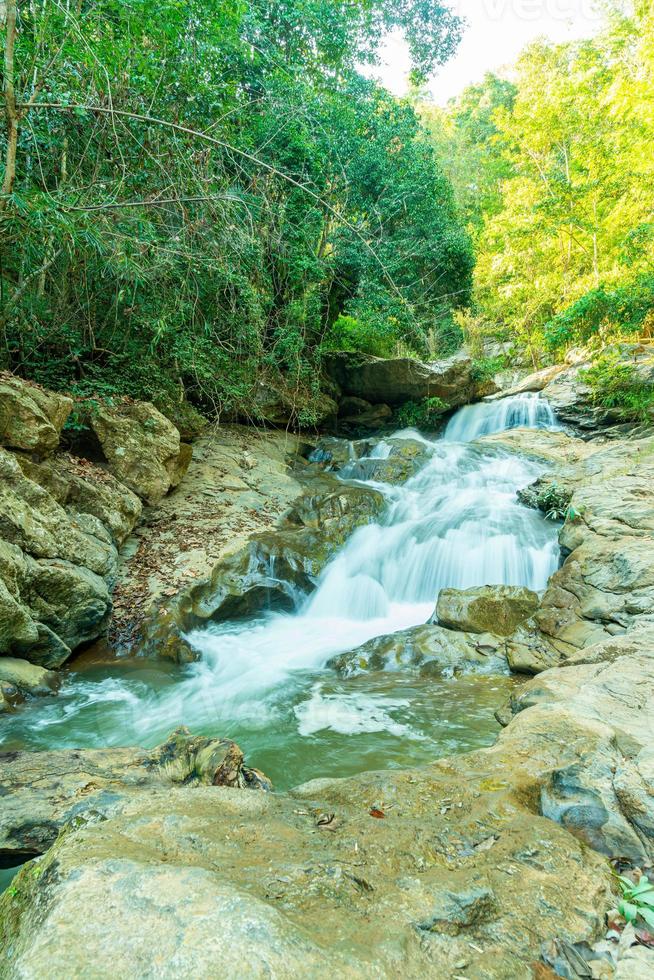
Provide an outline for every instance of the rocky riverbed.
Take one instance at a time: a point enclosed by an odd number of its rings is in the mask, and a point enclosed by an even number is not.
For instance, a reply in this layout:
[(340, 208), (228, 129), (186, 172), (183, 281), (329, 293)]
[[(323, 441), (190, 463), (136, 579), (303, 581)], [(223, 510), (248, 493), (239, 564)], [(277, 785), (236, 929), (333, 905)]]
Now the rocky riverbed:
[[(155, 749), (9, 752), (2, 756), (0, 850), (8, 861), (35, 854), (0, 900), (1, 977), (38, 977), (93, 976), (447, 976), (469, 978), (654, 976), (654, 954), (631, 927), (607, 935), (606, 913), (617, 903), (614, 868), (648, 869), (654, 861), (654, 771), (651, 757), (654, 678), (653, 438), (517, 429), (482, 437), (466, 454), (535, 460), (535, 478), (519, 489), (524, 520), (560, 520), (560, 568), (536, 590), (519, 583), (445, 588), (422, 623), (353, 645), (331, 663), (343, 677), (392, 676), (389, 671), (412, 671), (443, 697), (442, 676), (517, 676), (495, 708), (502, 731), (491, 746), (415, 767), (362, 773), (342, 779), (317, 779), (277, 793), (231, 741), (178, 733)], [(144, 638), (144, 651), (184, 664), (199, 654), (188, 631), (278, 605), (281, 610), (313, 592), (326, 565), (358, 526), (374, 528), (393, 488), (420, 474), (428, 459), (419, 438), (373, 443), (324, 440), (315, 447), (279, 432), (261, 436), (258, 446), (237, 427), (198, 442), (187, 480), (173, 495), (148, 504), (147, 522), (131, 530), (141, 505), (111, 483), (113, 509), (101, 511), (119, 607), (115, 635)], [(20, 710), (19, 697), (52, 697), (61, 680), (39, 637), (39, 623), (66, 640), (17, 578), (13, 599), (32, 620), (35, 638), (10, 651), (34, 659), (0, 658), (7, 711)], [(71, 466), (56, 456), (34, 465), (66, 474), (58, 489), (61, 513), (36, 496), (44, 528), (72, 525), (68, 563), (91, 534), (75, 494)], [(25, 476), (16, 450), (5, 452), (15, 488)], [(22, 537), (21, 552), (41, 569), (44, 562), (32, 538)], [(118, 522), (117, 497), (135, 514)], [(199, 501), (207, 485), (219, 486), (221, 496)], [(129, 603), (146, 609), (130, 626)], [(542, 382), (561, 385), (565, 368)]]

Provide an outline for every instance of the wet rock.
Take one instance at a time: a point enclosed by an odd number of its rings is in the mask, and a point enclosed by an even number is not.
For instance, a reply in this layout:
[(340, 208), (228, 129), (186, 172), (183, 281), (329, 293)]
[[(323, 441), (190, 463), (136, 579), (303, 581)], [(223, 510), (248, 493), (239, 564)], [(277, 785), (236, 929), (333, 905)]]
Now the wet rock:
[(48, 695), (57, 690), (62, 680), (57, 673), (38, 666), (21, 659), (6, 657), (0, 657), (0, 682), (10, 685), (15, 688), (20, 695), (27, 696)]
[(0, 714), (11, 711), (16, 703), (21, 700), (20, 692), (17, 688), (8, 682), (4, 681), (0, 681)]
[(375, 638), (353, 650), (333, 657), (328, 665), (347, 678), (368, 671), (394, 670), (404, 667), (421, 667), (422, 672), (427, 673), (444, 670), (455, 671), (466, 669), (480, 669), (498, 672), (506, 667), (505, 644), (501, 637), (487, 633), (467, 633), (450, 630), (438, 625), (426, 624)]
[[(181, 485), (148, 511), (146, 520), (135, 529), (122, 551), (109, 638), (121, 650), (133, 649), (146, 639), (144, 649), (177, 662), (187, 662), (197, 656), (173, 627), (177, 602), (174, 596), (186, 593), (189, 588), (209, 579), (214, 568), (227, 556), (243, 549), (251, 537), (273, 529), (301, 494), (310, 471), (305, 460), (310, 448), (294, 434), (274, 429), (259, 430), (237, 425), (221, 425), (195, 441), (193, 459)], [(146, 641), (156, 617), (157, 644)]]
[(444, 410), (465, 404), (474, 394), (473, 363), (470, 357), (462, 353), (457, 354), (450, 358), (428, 364), (409, 358), (382, 359), (370, 355), (347, 352), (339, 352), (325, 356), (324, 365), (327, 374), (340, 386), (344, 395), (361, 399), (373, 403), (382, 403), (395, 406), (410, 400), (419, 400), (430, 397), (439, 397), (444, 403)]
[(312, 546), (318, 542), (312, 533), (272, 531), (254, 538), (238, 552), (221, 560), (214, 569), (209, 580), (192, 587), (179, 600), (182, 629), (189, 629), (209, 619), (216, 621), (251, 616), (268, 609), (292, 609), (314, 586), (313, 578), (319, 571), (319, 561)]
[(150, 504), (156, 503), (174, 486), (178, 484), (190, 461), (190, 450), (181, 448), (179, 432), (171, 422), (167, 419), (149, 402), (125, 401), (113, 407), (102, 405), (89, 413), (89, 424), (97, 437), (111, 472), (124, 484)]
[(536, 611), (539, 601), (538, 594), (524, 587), (500, 586), (483, 586), (464, 590), (456, 589), (444, 589), (439, 592), (436, 608), (436, 617), (439, 624), (452, 630), (461, 630), (476, 633), (492, 632), (501, 636), (509, 636)]
[(322, 436), (317, 442), (309, 456), (309, 462), (317, 464), (326, 471), (337, 471), (347, 464), (357, 459), (362, 455), (367, 455), (373, 442), (352, 441), (330, 436)]
[(355, 458), (339, 468), (340, 475), (345, 479), (372, 481), (394, 485), (402, 484), (417, 474), (429, 460), (432, 454), (432, 448), (429, 443), (419, 439), (394, 437), (381, 440), (375, 444), (367, 441), (360, 441), (352, 444)]
[(561, 465), (568, 463), (574, 465), (578, 463), (590, 452), (597, 451), (597, 447), (559, 430), (540, 430), (519, 427), (479, 437), (474, 444), (484, 447), (496, 447), (557, 464), (557, 471)]
[(159, 618), (150, 624), (143, 643), (143, 651), (177, 660), (177, 652), (181, 652), (182, 662), (186, 661), (188, 644), (180, 640), (180, 633), (201, 626), (209, 619), (218, 621), (255, 615), (267, 609), (292, 609), (314, 589), (318, 576), (331, 558), (355, 529), (376, 519), (385, 504), (384, 496), (373, 488), (345, 485), (326, 476), (323, 482), (296, 501), (278, 528), (256, 534), (240, 549), (216, 564), (209, 579), (191, 587), (170, 603), (171, 612), (167, 618)]
[(233, 788), (271, 789), (271, 784), (261, 773), (245, 766), (243, 754), (237, 745), (230, 740), (191, 735), (187, 728), (174, 731), (167, 741), (154, 749), (122, 748), (0, 753), (0, 795), (3, 801), (0, 811), (0, 855), (17, 857), (23, 854), (41, 853), (51, 846), (61, 829), (71, 821), (104, 818), (134, 794), (149, 792), (165, 786), (182, 786), (189, 792), (202, 785)]
[(378, 490), (368, 487), (329, 482), (322, 484), (318, 483), (296, 501), (290, 509), (281, 527), (300, 527), (321, 529), (330, 539), (330, 548), (332, 540), (341, 545), (356, 528), (373, 521), (379, 516), (385, 505), (385, 498)]
[(0, 445), (16, 449), (26, 450), (41, 455), (49, 453), (57, 448), (61, 431), (73, 407), (73, 400), (67, 397), (44, 389), (39, 386), (2, 372), (0, 376)]

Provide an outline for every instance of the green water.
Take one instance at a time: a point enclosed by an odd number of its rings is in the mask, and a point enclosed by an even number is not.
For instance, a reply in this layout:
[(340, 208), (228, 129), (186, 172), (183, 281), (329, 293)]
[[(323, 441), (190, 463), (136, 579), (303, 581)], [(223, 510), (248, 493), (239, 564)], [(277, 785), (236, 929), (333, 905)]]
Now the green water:
[[(265, 772), (281, 791), (312, 778), (348, 776), (370, 769), (401, 768), (427, 764), (438, 757), (491, 744), (500, 728), (493, 714), (507, 699), (517, 680), (508, 676), (469, 674), (452, 678), (424, 677), (413, 671), (376, 673), (345, 679), (325, 670), (293, 672), (274, 692), (267, 691), (265, 699), (240, 714), (208, 699), (201, 713), (195, 703), (193, 733), (232, 738), (244, 751), (247, 763)], [(59, 695), (35, 700), (0, 721), (0, 743), (4, 750), (102, 747), (112, 745), (155, 746), (189, 716), (188, 702), (174, 698), (185, 670), (166, 664), (135, 660), (85, 665), (70, 673)]]

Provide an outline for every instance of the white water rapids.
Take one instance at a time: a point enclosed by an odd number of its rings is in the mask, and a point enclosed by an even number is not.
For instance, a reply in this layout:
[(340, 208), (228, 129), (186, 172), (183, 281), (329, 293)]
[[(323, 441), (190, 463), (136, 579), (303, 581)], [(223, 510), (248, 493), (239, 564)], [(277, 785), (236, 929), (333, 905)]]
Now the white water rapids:
[[(379, 734), (399, 747), (412, 740), (427, 742), (432, 757), (436, 740), (428, 717), (435, 712), (429, 690), (397, 674), (392, 682), (373, 679), (336, 680), (325, 664), (336, 654), (350, 650), (371, 638), (428, 621), (440, 588), (495, 584), (523, 585), (541, 591), (559, 562), (555, 526), (516, 500), (516, 490), (532, 482), (543, 469), (539, 464), (500, 450), (468, 445), (477, 436), (516, 426), (555, 427), (555, 420), (547, 403), (536, 396), (528, 395), (463, 408), (452, 417), (442, 438), (425, 442), (430, 457), (422, 469), (402, 486), (373, 484), (385, 492), (388, 502), (380, 522), (359, 528), (325, 569), (314, 592), (295, 613), (267, 613), (253, 621), (212, 625), (192, 633), (188, 639), (201, 654), (201, 660), (153, 682), (151, 664), (122, 673), (117, 668), (96, 679), (73, 674), (58, 697), (23, 714), (14, 734), (32, 747), (72, 745), (156, 744), (177, 725), (237, 739), (253, 764), (267, 768), (251, 750), (275, 745), (289, 757), (311, 755), (311, 739), (322, 732), (348, 737)], [(447, 744), (468, 745), (464, 736), (457, 741), (452, 732), (466, 724), (447, 704), (439, 707), (439, 724), (450, 728)], [(367, 767), (375, 752), (367, 741), (358, 768)], [(351, 740), (348, 748), (331, 743), (333, 750), (357, 754)], [(381, 442), (374, 451), (376, 459), (388, 452), (389, 445)], [(397, 435), (424, 439), (413, 430)], [(298, 775), (314, 771), (298, 763)], [(474, 705), (465, 709), (474, 716)]]

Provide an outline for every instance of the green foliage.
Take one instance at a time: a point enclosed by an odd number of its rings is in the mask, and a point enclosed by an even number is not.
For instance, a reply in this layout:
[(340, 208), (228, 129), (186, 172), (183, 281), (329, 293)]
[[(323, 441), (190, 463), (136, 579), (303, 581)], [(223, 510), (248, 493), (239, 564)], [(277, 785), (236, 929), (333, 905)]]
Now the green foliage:
[(654, 277), (648, 276), (612, 290), (600, 287), (587, 293), (547, 323), (544, 329), (545, 342), (550, 350), (559, 351), (576, 344), (583, 345), (594, 339), (606, 341), (616, 337), (638, 337), (654, 314)]
[(591, 39), (561, 44), (538, 41), (522, 52), (509, 83), (488, 75), (482, 84), (471, 87), (442, 114), (430, 112), (430, 127), (472, 231), (477, 257), (473, 310), (485, 320), (509, 331), (518, 351), (524, 351), (533, 365), (587, 339), (634, 335), (647, 326), (647, 310), (652, 308), (652, 276), (654, 272), (654, 174), (651, 148), (654, 141), (654, 8), (651, 3), (636, 3), (627, 14), (608, 16), (604, 30)]
[(627, 877), (617, 876), (622, 895), (621, 901), (618, 906), (618, 911), (628, 923), (639, 925), (645, 924), (649, 930), (654, 929), (654, 883), (651, 883), (646, 875), (642, 875), (637, 884)]
[(340, 314), (328, 332), (321, 346), (323, 351), (350, 351), (367, 353), (382, 357), (391, 355), (393, 351), (393, 345), (396, 340), (392, 326), (388, 321), (384, 320), (379, 324), (364, 322), (354, 317), (344, 314)]
[(563, 520), (567, 518), (573, 520), (579, 515), (570, 505), (572, 492), (553, 481), (543, 486), (538, 483), (520, 490), (518, 495), (521, 502), (529, 506), (542, 511), (549, 520)]
[(492, 357), (481, 357), (473, 359), (471, 373), (471, 377), (474, 382), (478, 384), (492, 380), (496, 374), (507, 366), (507, 358), (503, 355), (499, 355)]
[(620, 360), (619, 352), (610, 350), (597, 358), (590, 368), (579, 372), (580, 379), (590, 386), (593, 404), (615, 410), (625, 420), (645, 421), (651, 418), (654, 411), (654, 386), (651, 380), (641, 377), (635, 365)]
[(437, 396), (416, 401), (407, 401), (399, 408), (396, 414), (396, 421), (401, 428), (414, 428), (430, 430), (435, 428), (439, 422), (442, 415), (447, 409), (446, 403)]
[[(361, 75), (356, 66), (373, 58), (380, 36), (394, 27), (405, 30), (417, 72), (427, 72), (451, 55), (461, 32), (460, 20), (438, 0), (376, 0), (343, 4), (324, 0), (284, 0), (277, 4), (215, 0), (143, 0), (137, 4), (99, 0), (77, 15), (75, 5), (20, 5), (14, 75), (19, 103), (36, 96), (20, 125), (15, 183), (0, 206), (4, 255), (0, 272), (0, 366), (83, 396), (148, 398), (172, 416), (190, 401), (203, 414), (248, 413), (258, 376), (276, 374), (305, 401), (316, 395), (321, 353), (341, 336), (359, 349), (391, 354), (399, 343), (424, 352), (433, 329), (446, 333), (454, 310), (469, 300), (474, 257), (447, 179), (413, 109)], [(0, 127), (0, 155), (8, 152), (7, 129)]]

